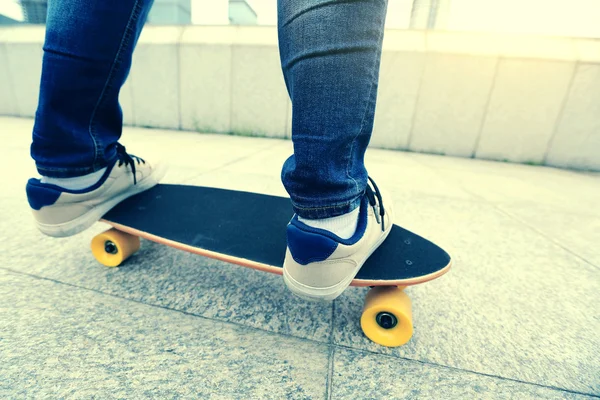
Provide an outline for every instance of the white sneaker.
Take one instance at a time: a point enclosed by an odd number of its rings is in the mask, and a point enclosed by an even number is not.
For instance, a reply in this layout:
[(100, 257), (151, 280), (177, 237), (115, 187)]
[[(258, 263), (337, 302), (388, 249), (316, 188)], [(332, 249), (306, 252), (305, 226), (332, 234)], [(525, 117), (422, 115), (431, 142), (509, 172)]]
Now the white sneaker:
[(345, 240), (328, 231), (311, 227), (299, 221), (296, 214), (287, 226), (287, 239), (288, 245), (284, 262), (283, 271), (284, 282), (293, 293), (306, 299), (327, 300), (332, 300), (338, 297), (350, 284), (370, 255), (380, 246), (390, 233), (393, 223), (393, 203), (387, 195), (382, 195), (373, 181), (369, 178), (372, 188), (369, 184), (360, 205), (358, 225), (355, 234), (350, 238)]
[(155, 186), (166, 173), (166, 168), (161, 165), (154, 165), (138, 157), (127, 154), (123, 145), (118, 145), (117, 152), (118, 158), (113, 165), (108, 167), (101, 179), (94, 185), (84, 190), (68, 190), (52, 184), (43, 183), (38, 179), (30, 179), (26, 186), (26, 192), (37, 226), (41, 232), (49, 236), (60, 237), (70, 236), (80, 232), (91, 226), (113, 207), (126, 198)]

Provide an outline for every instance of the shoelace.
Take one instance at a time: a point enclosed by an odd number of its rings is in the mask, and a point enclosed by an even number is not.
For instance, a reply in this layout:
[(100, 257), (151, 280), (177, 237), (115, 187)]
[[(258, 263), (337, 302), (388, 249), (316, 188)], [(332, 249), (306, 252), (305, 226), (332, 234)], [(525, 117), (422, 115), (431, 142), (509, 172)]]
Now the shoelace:
[(375, 183), (372, 178), (368, 177), (369, 181), (373, 187), (372, 189), (368, 184), (366, 190), (366, 194), (368, 198), (369, 204), (373, 207), (375, 214), (376, 220), (380, 225), (381, 223), (382, 231), (385, 231), (385, 224), (384, 220), (385, 210), (383, 204), (382, 197), (378, 187)]
[(127, 153), (125, 146), (118, 143), (116, 148), (118, 161), (118, 166), (122, 166), (124, 164), (131, 167), (132, 172), (133, 176), (134, 184), (137, 184), (136, 174), (136, 170), (135, 165), (141, 163), (145, 164), (145, 160), (141, 158), (131, 154), (131, 155)]

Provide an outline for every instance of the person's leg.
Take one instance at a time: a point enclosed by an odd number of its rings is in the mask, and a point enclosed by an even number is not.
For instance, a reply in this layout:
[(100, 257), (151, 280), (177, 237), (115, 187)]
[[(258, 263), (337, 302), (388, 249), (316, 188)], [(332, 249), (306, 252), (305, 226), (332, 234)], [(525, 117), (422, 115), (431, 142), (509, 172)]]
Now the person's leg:
[(334, 298), (347, 287), (366, 259), (386, 237), (391, 227), (391, 201), (386, 204), (389, 212), (384, 216), (382, 199), (377, 188), (368, 186), (368, 175), (364, 163), (364, 155), (369, 142), (373, 126), (383, 34), (387, 4), (386, 0), (279, 0), (279, 41), (281, 62), (286, 85), (293, 105), (292, 134), (294, 153), (285, 163), (282, 172), (282, 181), (290, 196), (296, 215), (288, 226), (288, 250), (284, 264), (284, 278), (288, 286), (297, 294), (315, 298)]
[(318, 0), (279, 0), (279, 42), (282, 67), (293, 108), (292, 131), (294, 154), (285, 163), (282, 173), (282, 180), (292, 200), (295, 211), (303, 218), (325, 218), (347, 213), (358, 206), (367, 183), (367, 172), (364, 165), (364, 155), (372, 132), (383, 34), (387, 2), (383, 0), (356, 0), (348, 1)]
[(134, 48), (153, 0), (49, 0), (38, 108), (35, 116), (31, 154), (42, 179), (30, 179), (26, 188), (28, 199), (38, 227), (43, 232), (52, 236), (68, 236), (79, 232), (90, 226), (118, 202), (132, 195), (155, 185), (164, 173), (162, 169), (126, 152), (118, 142), (122, 129), (122, 113), (118, 100), (119, 92), (129, 72)]
[(118, 100), (119, 91), (127, 76), (131, 65), (132, 53), (153, 0), (49, 0), (38, 108), (36, 114), (31, 152), (39, 173), (43, 176), (61, 178), (74, 177), (92, 173), (109, 165), (116, 157), (116, 144), (120, 137), (122, 128), (122, 113)]

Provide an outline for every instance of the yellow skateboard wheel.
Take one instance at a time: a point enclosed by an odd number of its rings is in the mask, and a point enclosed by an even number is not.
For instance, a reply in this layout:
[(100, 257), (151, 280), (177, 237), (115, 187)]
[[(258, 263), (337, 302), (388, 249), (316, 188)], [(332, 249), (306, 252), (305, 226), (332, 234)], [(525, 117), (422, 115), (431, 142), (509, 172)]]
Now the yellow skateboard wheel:
[(361, 319), (361, 327), (364, 333), (369, 339), (378, 344), (388, 347), (396, 347), (406, 344), (412, 336), (413, 332), (411, 305), (410, 297), (404, 292), (402, 287), (376, 287), (371, 289), (366, 296), (365, 303)]
[(140, 246), (140, 238), (138, 237), (112, 228), (102, 233), (97, 235), (92, 239), (91, 246), (92, 253), (98, 262), (108, 267), (117, 267), (130, 256), (139, 250)]

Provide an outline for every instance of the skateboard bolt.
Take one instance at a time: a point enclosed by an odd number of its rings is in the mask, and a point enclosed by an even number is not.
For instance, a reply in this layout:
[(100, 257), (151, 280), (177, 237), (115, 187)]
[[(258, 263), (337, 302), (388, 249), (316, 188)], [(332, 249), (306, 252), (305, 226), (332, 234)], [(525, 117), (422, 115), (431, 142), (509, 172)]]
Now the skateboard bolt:
[(398, 321), (396, 317), (392, 314), (385, 312), (379, 312), (376, 317), (376, 321), (378, 325), (385, 329), (391, 329), (395, 327), (397, 325)]
[(117, 254), (118, 252), (118, 248), (115, 244), (115, 243), (109, 240), (105, 242), (105, 252), (109, 254)]

